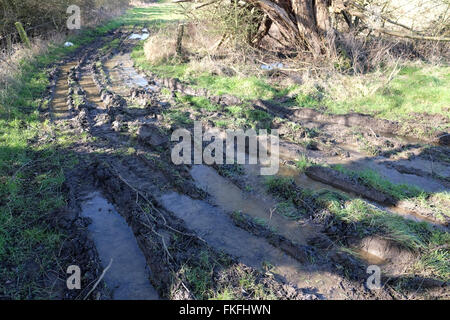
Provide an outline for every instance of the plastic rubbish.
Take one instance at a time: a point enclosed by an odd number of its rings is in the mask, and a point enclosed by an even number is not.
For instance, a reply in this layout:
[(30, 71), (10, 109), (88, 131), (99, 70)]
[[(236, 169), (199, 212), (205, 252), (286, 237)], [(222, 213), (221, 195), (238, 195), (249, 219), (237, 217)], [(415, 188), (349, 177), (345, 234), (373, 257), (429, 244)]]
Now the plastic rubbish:
[(131, 40), (141, 40), (141, 41), (145, 40), (149, 38), (149, 33), (138, 34), (134, 33), (128, 38)]
[(271, 64), (265, 64), (261, 65), (261, 69), (264, 70), (268, 70), (268, 71), (276, 69), (281, 69), (285, 67), (283, 63), (273, 63)]
[(66, 47), (70, 47), (75, 45), (74, 44), (70, 42), (65, 42), (64, 46)]

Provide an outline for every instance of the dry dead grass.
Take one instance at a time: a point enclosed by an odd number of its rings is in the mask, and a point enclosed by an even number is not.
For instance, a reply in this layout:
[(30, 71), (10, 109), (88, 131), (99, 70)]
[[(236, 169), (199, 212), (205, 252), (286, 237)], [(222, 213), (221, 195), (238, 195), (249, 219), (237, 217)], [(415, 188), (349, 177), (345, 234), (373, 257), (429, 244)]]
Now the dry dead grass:
[(53, 33), (48, 39), (44, 40), (37, 38), (31, 40), (32, 45), (31, 50), (21, 44), (14, 44), (12, 52), (6, 52), (4, 49), (0, 54), (0, 95), (5, 94), (9, 87), (16, 85), (19, 77), (21, 66), (30, 62), (34, 57), (47, 53), (50, 44), (57, 45), (61, 45), (65, 40), (65, 35), (60, 33)]
[(154, 2), (156, 1), (150, 0), (131, 0), (130, 2), (130, 6), (138, 7), (143, 8), (144, 8), (157, 5), (158, 4)]
[[(203, 73), (201, 72), (221, 73), (223, 68), (219, 65), (234, 65), (238, 60), (242, 61), (242, 56), (234, 55), (234, 52), (227, 48), (226, 43), (222, 43), (221, 37), (212, 35), (208, 32), (207, 26), (191, 23), (186, 23), (184, 29), (184, 35), (182, 43), (183, 56), (188, 60), (189, 68), (194, 72)], [(171, 62), (176, 63), (174, 59), (176, 56), (176, 42), (178, 30), (178, 26), (172, 25), (159, 30), (151, 35), (144, 45), (144, 52), (147, 60), (150, 64), (155, 65)], [(219, 63), (218, 60), (226, 60)]]
[(147, 61), (152, 64), (156, 65), (167, 62), (176, 56), (176, 41), (175, 37), (170, 35), (170, 34), (159, 32), (150, 36), (148, 40), (144, 43), (144, 51)]

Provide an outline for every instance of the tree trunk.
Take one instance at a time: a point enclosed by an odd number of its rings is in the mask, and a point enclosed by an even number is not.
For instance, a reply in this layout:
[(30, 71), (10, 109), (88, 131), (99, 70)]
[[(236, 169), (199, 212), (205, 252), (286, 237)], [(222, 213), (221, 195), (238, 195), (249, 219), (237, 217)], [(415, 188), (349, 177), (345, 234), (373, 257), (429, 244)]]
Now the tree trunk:
[(335, 2), (340, 4), (343, 0), (247, 0), (262, 10), (278, 28), (281, 34), (290, 45), (296, 47), (300, 45), (305, 47), (316, 57), (328, 52), (327, 43), (325, 39), (328, 33), (332, 31), (330, 15), (330, 8)]

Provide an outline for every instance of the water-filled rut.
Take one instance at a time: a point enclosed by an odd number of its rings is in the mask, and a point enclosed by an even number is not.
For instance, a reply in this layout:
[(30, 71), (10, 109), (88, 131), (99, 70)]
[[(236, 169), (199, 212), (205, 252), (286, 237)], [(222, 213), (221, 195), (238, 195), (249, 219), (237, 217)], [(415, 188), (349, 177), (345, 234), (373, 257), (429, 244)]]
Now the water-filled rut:
[(129, 89), (135, 87), (147, 87), (149, 84), (147, 80), (137, 72), (133, 65), (133, 62), (129, 53), (127, 54), (119, 54), (106, 61), (104, 65), (109, 78), (111, 89), (120, 95), (125, 96), (129, 94)]
[(338, 299), (344, 299), (349, 295), (339, 286), (340, 278), (328, 272), (311, 271), (279, 249), (269, 244), (265, 239), (253, 235), (235, 226), (228, 213), (220, 208), (201, 200), (196, 200), (174, 192), (162, 195), (158, 200), (164, 208), (183, 220), (188, 228), (194, 231), (209, 244), (215, 248), (233, 256), (243, 263), (260, 270), (266, 265), (273, 266), (271, 272), (289, 282), (302, 288), (312, 286), (319, 288), (320, 294), (324, 294), (327, 298)]
[(92, 222), (89, 226), (90, 233), (94, 241), (102, 263), (102, 267), (106, 269), (111, 262), (110, 268), (106, 272), (104, 280), (108, 287), (113, 293), (113, 298), (119, 300), (153, 300), (158, 299), (158, 295), (155, 289), (151, 285), (149, 281), (149, 271), (146, 264), (145, 258), (139, 248), (133, 233), (127, 224), (125, 220), (105, 198), (99, 192), (94, 192), (83, 198), (82, 209), (82, 215), (87, 218), (90, 218)]
[(198, 186), (211, 195), (214, 199), (215, 204), (229, 213), (240, 212), (247, 214), (254, 218), (261, 219), (270, 227), (275, 229), (279, 233), (295, 243), (302, 244), (306, 244), (308, 238), (315, 234), (312, 227), (302, 226), (297, 222), (289, 220), (275, 213), (276, 211), (276, 201), (268, 196), (263, 198), (245, 194), (239, 188), (217, 173), (213, 168), (203, 165), (197, 165), (192, 168), (191, 175)]

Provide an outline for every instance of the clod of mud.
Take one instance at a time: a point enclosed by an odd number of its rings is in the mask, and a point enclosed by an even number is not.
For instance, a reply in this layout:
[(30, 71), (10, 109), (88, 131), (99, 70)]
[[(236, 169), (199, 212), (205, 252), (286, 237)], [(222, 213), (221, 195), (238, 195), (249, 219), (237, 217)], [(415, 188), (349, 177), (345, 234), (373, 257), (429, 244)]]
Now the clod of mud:
[(169, 142), (167, 136), (163, 135), (158, 127), (150, 124), (144, 124), (139, 127), (137, 134), (140, 141), (150, 146), (154, 147), (161, 146)]
[(330, 168), (319, 166), (312, 166), (307, 168), (305, 172), (307, 176), (313, 179), (330, 185), (342, 190), (356, 194), (362, 196), (367, 199), (375, 201), (382, 204), (393, 205), (396, 203), (392, 197), (372, 188), (363, 185), (353, 179), (342, 173), (337, 171)]
[[(397, 122), (382, 119), (378, 119), (368, 115), (357, 113), (351, 113), (343, 115), (328, 115), (313, 109), (305, 108), (297, 109), (290, 110), (286, 117), (293, 121), (300, 120), (312, 120), (316, 122), (330, 123), (334, 123), (349, 127), (355, 127), (372, 128), (376, 132), (386, 134), (394, 134), (402, 131), (402, 126)], [(436, 132), (430, 137), (422, 135), (417, 137), (413, 130), (405, 131), (404, 134), (413, 137), (423, 139), (428, 142), (446, 146), (450, 145), (450, 135), (446, 132)]]

